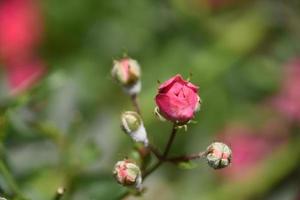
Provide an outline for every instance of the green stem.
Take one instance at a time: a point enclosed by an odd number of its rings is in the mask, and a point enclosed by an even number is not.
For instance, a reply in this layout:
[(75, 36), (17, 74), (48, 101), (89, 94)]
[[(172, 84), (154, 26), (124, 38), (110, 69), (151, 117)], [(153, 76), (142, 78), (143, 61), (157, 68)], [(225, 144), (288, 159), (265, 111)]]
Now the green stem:
[(143, 174), (143, 181), (145, 179), (151, 174), (158, 168), (162, 165), (164, 161), (160, 160), (147, 171)]
[(151, 152), (155, 155), (158, 160), (161, 160), (162, 159), (162, 155), (161, 154), (157, 148), (151, 144), (149, 144), (148, 148), (149, 148)]
[(197, 159), (202, 158), (206, 155), (207, 155), (207, 151), (203, 151), (205, 152), (202, 152), (194, 154), (187, 155), (181, 156), (176, 157), (168, 158), (164, 161), (166, 161), (174, 163), (182, 162), (187, 161), (193, 160)]
[(169, 155), (170, 150), (175, 138), (177, 130), (176, 124), (174, 122), (172, 129), (168, 142), (166, 146), (163, 154), (161, 158), (158, 159), (160, 160), (147, 171), (143, 174), (143, 179), (144, 179), (151, 174), (158, 168), (166, 161), (167, 161), (168, 153)]
[(140, 107), (138, 103), (137, 96), (136, 94), (132, 95), (131, 96), (132, 103), (136, 111), (139, 115), (141, 115), (141, 111)]
[(176, 125), (174, 122), (172, 129), (168, 142), (165, 148), (165, 150), (163, 154), (163, 159), (166, 159), (173, 143), (176, 135), (177, 130)]

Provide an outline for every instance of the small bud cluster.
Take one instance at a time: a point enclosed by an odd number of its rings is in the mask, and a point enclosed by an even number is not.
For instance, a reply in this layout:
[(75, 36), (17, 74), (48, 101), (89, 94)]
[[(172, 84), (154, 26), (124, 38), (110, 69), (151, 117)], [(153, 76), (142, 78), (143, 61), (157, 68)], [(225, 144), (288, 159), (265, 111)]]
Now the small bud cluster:
[[(201, 106), (201, 99), (198, 93), (198, 87), (178, 74), (161, 84), (158, 89), (158, 92), (155, 98), (156, 105), (155, 112), (156, 116), (163, 121), (169, 121), (173, 123), (171, 134), (166, 146), (163, 154), (158, 151), (153, 144), (149, 143), (147, 133), (140, 113), (140, 109), (136, 98), (141, 89), (141, 73), (139, 64), (136, 60), (129, 58), (124, 58), (118, 61), (114, 61), (112, 72), (112, 76), (122, 87), (127, 94), (131, 96), (132, 101), (136, 111), (126, 111), (121, 114), (121, 126), (124, 132), (135, 142), (140, 143), (136, 151), (140, 156), (135, 156), (135, 162), (129, 159), (125, 159), (116, 163), (113, 172), (117, 182), (124, 186), (134, 188), (140, 193), (142, 190), (142, 181), (164, 162), (170, 162), (176, 164), (201, 158), (205, 156), (209, 166), (215, 169), (219, 169), (224, 168), (230, 165), (232, 153), (229, 147), (223, 143), (217, 142), (210, 145), (205, 152), (184, 156), (169, 158), (168, 154), (177, 132), (181, 128), (187, 129), (188, 124), (192, 121), (197, 111), (199, 111)], [(157, 163), (150, 168), (147, 166), (152, 154), (156, 157)]]

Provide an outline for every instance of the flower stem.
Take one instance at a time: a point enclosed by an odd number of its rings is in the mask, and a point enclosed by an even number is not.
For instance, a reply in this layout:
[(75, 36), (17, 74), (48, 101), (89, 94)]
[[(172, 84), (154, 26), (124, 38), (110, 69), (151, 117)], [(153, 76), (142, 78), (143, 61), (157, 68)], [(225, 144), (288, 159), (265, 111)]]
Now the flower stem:
[(148, 148), (149, 148), (151, 152), (155, 155), (158, 160), (161, 160), (162, 159), (162, 155), (161, 154), (157, 148), (151, 144), (149, 144)]
[(137, 113), (141, 115), (141, 111), (138, 101), (137, 96), (138, 95), (135, 94), (131, 95), (131, 100), (134, 107)]
[(198, 159), (204, 157), (207, 153), (207, 151), (204, 151), (199, 153), (187, 155), (181, 156), (176, 157), (168, 158), (164, 161), (166, 161), (174, 163), (182, 162), (187, 161)]
[(160, 157), (158, 162), (154, 165), (147, 171), (143, 174), (143, 179), (144, 179), (152, 173), (158, 168), (166, 161), (167, 161), (167, 157), (168, 155), (175, 138), (177, 130), (176, 124), (174, 122), (172, 129), (168, 142), (166, 146), (163, 154), (162, 157)]
[(174, 122), (172, 129), (168, 142), (165, 148), (165, 150), (163, 154), (163, 159), (166, 159), (173, 143), (176, 135), (177, 130), (176, 125)]

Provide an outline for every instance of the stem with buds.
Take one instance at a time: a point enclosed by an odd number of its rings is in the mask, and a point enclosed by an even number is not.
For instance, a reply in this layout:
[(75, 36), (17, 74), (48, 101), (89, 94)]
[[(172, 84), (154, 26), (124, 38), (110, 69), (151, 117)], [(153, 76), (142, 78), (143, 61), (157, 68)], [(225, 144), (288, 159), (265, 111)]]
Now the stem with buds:
[[(178, 128), (178, 126), (175, 122), (172, 127), (170, 135), (167, 143), (164, 149), (163, 153), (162, 153), (153, 145), (149, 143), (148, 147), (147, 148), (154, 154), (158, 161), (152, 166), (147, 170), (143, 171), (142, 172), (142, 177), (144, 181), (150, 174), (151, 174), (160, 167), (163, 163), (168, 162), (175, 164), (186, 161), (193, 160), (201, 158), (206, 155), (206, 151), (201, 153), (182, 156), (170, 158), (168, 158), (169, 153), (174, 142)], [(137, 95), (132, 95), (131, 97), (132, 103), (137, 113), (141, 114), (141, 110), (138, 103), (137, 99)], [(132, 194), (129, 190), (121, 194), (120, 199), (123, 199)]]
[(173, 143), (176, 135), (177, 130), (176, 125), (175, 123), (172, 128), (172, 130), (167, 144), (164, 151), (163, 155), (159, 157), (159, 158), (158, 162), (154, 165), (147, 171), (143, 173), (143, 179), (144, 179), (148, 176), (158, 168), (166, 161), (167, 161), (167, 157)]
[[(183, 128), (187, 129), (187, 123), (193, 118), (195, 113), (200, 109), (201, 100), (197, 92), (198, 87), (183, 79), (181, 75), (177, 75), (173, 77), (160, 86), (156, 100), (157, 105), (161, 106), (155, 110), (156, 115), (161, 119), (172, 121), (173, 124), (169, 138), (162, 152), (159, 151), (154, 145), (149, 142), (146, 130), (143, 124), (140, 107), (137, 98), (141, 88), (140, 81), (140, 72), (138, 64), (135, 60), (130, 59), (128, 60), (122, 60), (116, 63), (113, 68), (113, 75), (125, 88), (130, 80), (138, 81), (127, 92), (130, 96), (135, 111), (128, 111), (123, 113), (121, 117), (122, 127), (126, 133), (136, 142), (140, 142), (145, 143), (143, 147), (138, 149), (141, 156), (141, 162), (139, 167), (132, 161), (126, 159), (117, 163), (114, 169), (114, 175), (118, 182), (124, 186), (132, 186), (132, 182), (136, 187), (136, 191), (127, 190), (119, 197), (122, 199), (129, 195), (139, 195), (144, 192), (140, 183), (166, 162), (171, 163), (176, 165), (193, 160), (205, 157), (209, 166), (215, 169), (219, 169), (224, 168), (230, 165), (232, 157), (232, 151), (226, 144), (219, 142), (215, 142), (208, 146), (206, 151), (194, 154), (174, 157), (168, 157), (175, 140), (178, 129)], [(186, 109), (176, 105), (181, 102), (183, 97), (187, 100), (181, 103), (189, 102), (193, 102), (190, 106), (190, 112), (186, 113), (187, 118), (182, 119), (180, 113), (180, 109)], [(167, 87), (174, 85), (174, 82), (178, 82), (177, 88), (181, 88), (179, 94), (168, 96)], [(148, 159), (151, 153), (156, 157), (157, 161), (151, 166), (147, 168)], [(169, 116), (168, 111), (170, 111), (170, 116), (174, 114), (177, 117), (164, 119), (160, 112), (161, 108), (167, 110), (166, 116)], [(185, 95), (185, 89), (191, 93), (190, 97)], [(173, 96), (176, 106), (171, 104)], [(134, 169), (139, 168), (133, 174), (131, 168)], [(131, 65), (136, 67), (136, 70), (132, 70)], [(163, 101), (164, 97), (168, 97), (169, 100)], [(129, 73), (125, 74), (124, 75), (124, 71)]]

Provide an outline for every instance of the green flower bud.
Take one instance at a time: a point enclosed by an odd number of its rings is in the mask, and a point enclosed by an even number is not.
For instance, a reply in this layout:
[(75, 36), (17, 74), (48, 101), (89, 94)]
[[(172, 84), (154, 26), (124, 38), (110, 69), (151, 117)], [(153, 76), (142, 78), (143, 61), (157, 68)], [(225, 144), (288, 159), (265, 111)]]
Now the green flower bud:
[(122, 127), (126, 134), (127, 134), (136, 142), (143, 142), (146, 147), (148, 144), (148, 140), (146, 131), (144, 127), (142, 119), (138, 113), (133, 111), (125, 111), (127, 112), (122, 113), (121, 117)]
[(114, 61), (114, 63), (113, 68), (111, 73), (113, 78), (124, 87), (125, 92), (131, 95), (139, 93), (141, 89), (140, 77), (141, 77), (140, 67), (137, 61), (133, 59), (129, 58), (125, 58), (118, 61)]
[(232, 156), (232, 152), (231, 150), (226, 144), (218, 142), (216, 142), (208, 146), (207, 151), (206, 158), (209, 165), (211, 167), (215, 169), (219, 169), (224, 168), (230, 165), (231, 164)]
[(139, 167), (133, 162), (127, 159), (126, 159), (122, 161), (118, 161), (115, 165), (113, 172), (113, 174), (118, 183), (124, 186), (128, 186), (132, 187), (132, 186), (138, 189), (141, 189), (142, 180), (141, 171)]

